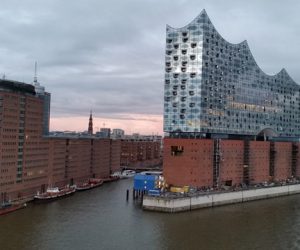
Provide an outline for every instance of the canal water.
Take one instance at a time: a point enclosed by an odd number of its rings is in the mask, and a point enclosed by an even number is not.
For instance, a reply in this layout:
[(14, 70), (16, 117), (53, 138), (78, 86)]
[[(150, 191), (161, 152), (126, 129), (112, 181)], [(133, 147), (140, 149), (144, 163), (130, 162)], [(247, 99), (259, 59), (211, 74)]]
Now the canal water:
[(126, 189), (132, 188), (132, 180), (123, 180), (106, 184), (99, 188), (81, 193), (77, 193), (72, 197), (46, 204), (31, 204), (25, 209), (0, 217), (0, 250), (16, 249), (29, 250), (48, 250), (68, 249), (72, 250), (115, 249), (238, 249), (300, 249), (300, 195), (282, 197), (273, 199), (199, 210), (175, 214), (166, 214), (143, 211), (138, 204), (132, 201), (132, 193), (130, 193), (130, 200), (126, 203)]

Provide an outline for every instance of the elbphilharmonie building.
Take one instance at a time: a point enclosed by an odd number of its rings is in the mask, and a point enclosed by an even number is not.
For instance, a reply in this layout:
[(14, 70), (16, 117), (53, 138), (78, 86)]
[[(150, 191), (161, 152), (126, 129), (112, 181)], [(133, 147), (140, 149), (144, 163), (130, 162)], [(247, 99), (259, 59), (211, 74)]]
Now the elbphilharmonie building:
[(166, 36), (166, 49), (164, 95), (164, 131), (170, 134), (190, 134), (207, 136), (215, 134), (249, 136), (265, 134), (277, 137), (300, 137), (300, 87), (293, 80), (284, 69), (272, 76), (263, 72), (257, 64), (246, 41), (236, 44), (228, 43), (217, 31), (204, 10), (191, 23), (181, 28), (174, 28), (167, 25)]

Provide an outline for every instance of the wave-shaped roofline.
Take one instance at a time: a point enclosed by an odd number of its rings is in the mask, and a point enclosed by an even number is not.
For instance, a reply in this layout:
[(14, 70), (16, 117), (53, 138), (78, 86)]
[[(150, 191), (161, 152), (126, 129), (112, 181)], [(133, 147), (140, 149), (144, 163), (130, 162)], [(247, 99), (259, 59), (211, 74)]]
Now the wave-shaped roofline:
[(176, 30), (176, 31), (185, 29), (191, 25), (199, 19), (203, 17), (201, 17), (204, 13), (205, 17), (213, 27), (216, 32), (220, 37), (222, 39), (227, 43), (232, 46), (238, 46), (245, 45), (249, 52), (253, 60), (257, 67), (260, 71), (262, 73), (266, 76), (274, 78), (276, 78), (281, 75), (284, 74), (286, 74), (292, 83), (296, 84), (298, 86), (300, 85), (290, 76), (285, 68), (283, 68), (278, 72), (272, 75), (265, 73), (261, 68), (256, 61), (254, 56), (253, 55), (248, 43), (247, 40), (245, 40), (239, 43), (232, 43), (228, 41), (220, 34), (211, 21), (205, 9), (203, 9), (200, 13), (200, 14), (196, 16), (193, 20), (186, 25), (182, 27), (178, 28), (175, 28), (167, 24), (166, 27), (167, 29)]

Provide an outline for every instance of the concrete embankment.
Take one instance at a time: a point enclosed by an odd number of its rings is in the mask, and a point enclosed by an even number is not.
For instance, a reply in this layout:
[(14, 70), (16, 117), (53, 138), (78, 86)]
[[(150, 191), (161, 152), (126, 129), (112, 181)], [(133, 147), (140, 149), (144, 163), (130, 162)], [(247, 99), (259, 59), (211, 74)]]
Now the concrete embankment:
[(255, 200), (271, 198), (281, 196), (296, 194), (300, 193), (300, 184), (296, 184), (292, 185), (280, 186), (262, 188), (230, 192), (214, 193), (207, 193), (203, 194), (186, 196), (182, 197), (163, 197), (143, 196), (143, 209), (148, 210), (164, 212), (173, 212), (188, 211), (201, 208), (208, 207), (212, 207), (224, 205), (229, 204), (245, 202)]

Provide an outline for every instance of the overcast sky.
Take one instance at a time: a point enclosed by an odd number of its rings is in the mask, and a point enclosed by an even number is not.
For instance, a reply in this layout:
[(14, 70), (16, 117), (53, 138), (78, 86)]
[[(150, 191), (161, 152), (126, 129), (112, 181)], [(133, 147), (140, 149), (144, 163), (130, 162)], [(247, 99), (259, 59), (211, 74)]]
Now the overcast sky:
[(38, 61), (38, 80), (52, 94), (51, 111), (51, 130), (74, 130), (81, 131), (87, 129), (89, 111), (92, 109), (95, 117), (94, 128), (108, 127), (125, 129), (127, 133), (162, 133), (163, 93), (165, 35), (166, 23), (173, 27), (183, 27), (191, 21), (205, 8), (212, 22), (221, 35), (229, 42), (238, 43), (246, 39), (258, 64), (266, 73), (274, 74), (284, 67), (295, 81), (300, 83), (300, 70), (299, 66), (300, 56), (300, 1), (253, 0), (249, 1), (217, 0), (113, 0), (21, 0), (1, 0), (0, 15), (0, 75), (5, 74), (7, 79), (32, 82), (34, 73), (34, 62)]

